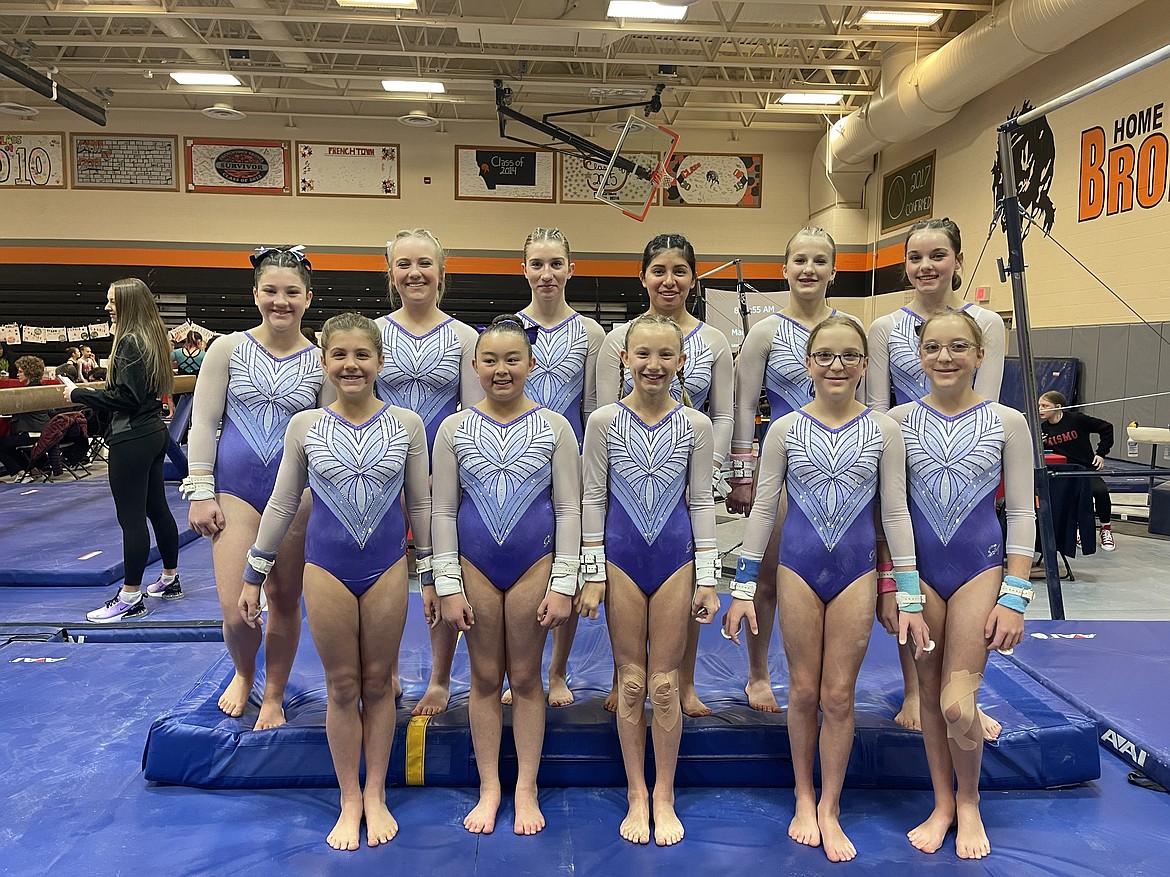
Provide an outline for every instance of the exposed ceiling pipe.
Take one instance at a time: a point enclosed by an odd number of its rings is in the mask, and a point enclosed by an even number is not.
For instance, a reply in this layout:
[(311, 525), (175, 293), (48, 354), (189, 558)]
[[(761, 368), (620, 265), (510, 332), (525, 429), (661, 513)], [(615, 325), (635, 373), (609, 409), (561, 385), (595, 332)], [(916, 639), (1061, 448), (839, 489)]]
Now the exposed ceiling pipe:
[[(186, 41), (202, 38), (183, 19), (160, 15), (150, 17), (151, 23), (166, 35), (173, 38)], [(224, 63), (221, 54), (214, 50), (194, 47), (190, 47), (183, 50), (193, 60), (202, 64), (216, 65)]]
[(861, 207), (865, 182), (873, 168), (873, 156), (892, 143), (913, 141), (953, 118), (966, 103), (1047, 56), (1057, 52), (1138, 5), (1145, 0), (1009, 0), (934, 53), (914, 63), (913, 49), (894, 51), (883, 65), (881, 88), (864, 107), (835, 123), (817, 147), (810, 191), (810, 213), (835, 206)]
[[(278, 21), (250, 20), (248, 24), (256, 34), (264, 40), (285, 44), (298, 42), (297, 38), (292, 34), (284, 24)], [(280, 55), (282, 64), (301, 67), (310, 70), (315, 66), (309, 55), (301, 51), (282, 49)], [(237, 8), (271, 12), (272, 8), (266, 0), (230, 0), (231, 4)], [(341, 84), (334, 80), (300, 80), (311, 84), (316, 87), (338, 88)]]

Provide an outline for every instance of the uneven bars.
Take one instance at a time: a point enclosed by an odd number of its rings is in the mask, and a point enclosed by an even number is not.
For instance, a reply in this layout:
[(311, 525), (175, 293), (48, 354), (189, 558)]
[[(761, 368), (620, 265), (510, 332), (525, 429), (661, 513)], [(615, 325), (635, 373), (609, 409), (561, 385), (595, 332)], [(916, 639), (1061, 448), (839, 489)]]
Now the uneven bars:
[(696, 279), (701, 280), (718, 273), (732, 266), (739, 265), (742, 260), (737, 258), (727, 262), (698, 276)]
[(1086, 96), (1124, 79), (1133, 74), (1170, 58), (1170, 44), (1087, 83), (1012, 119), (1000, 126), (1000, 130), (1012, 130), (1027, 124), (1054, 110), (1061, 108)]

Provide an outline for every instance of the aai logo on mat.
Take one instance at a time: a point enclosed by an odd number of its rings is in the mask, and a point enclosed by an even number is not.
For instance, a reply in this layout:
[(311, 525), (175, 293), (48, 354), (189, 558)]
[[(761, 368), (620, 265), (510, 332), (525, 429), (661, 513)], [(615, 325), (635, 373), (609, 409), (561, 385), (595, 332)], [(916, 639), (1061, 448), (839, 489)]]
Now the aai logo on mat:
[(214, 165), (216, 172), (227, 181), (238, 184), (252, 184), (262, 181), (269, 173), (269, 163), (263, 155), (250, 149), (240, 148), (232, 148), (221, 153), (215, 158)]
[(1053, 633), (1047, 634), (1045, 633), (1036, 632), (1029, 634), (1031, 638), (1043, 640), (1075, 640), (1094, 639), (1097, 634), (1091, 633)]
[(26, 657), (13, 658), (9, 663), (22, 663), (43, 664), (60, 662), (67, 659), (64, 657)]
[(1139, 767), (1143, 767), (1148, 754), (1145, 750), (1138, 748), (1135, 743), (1112, 729), (1108, 729), (1100, 738), (1103, 744), (1108, 744), (1121, 755), (1127, 757)]

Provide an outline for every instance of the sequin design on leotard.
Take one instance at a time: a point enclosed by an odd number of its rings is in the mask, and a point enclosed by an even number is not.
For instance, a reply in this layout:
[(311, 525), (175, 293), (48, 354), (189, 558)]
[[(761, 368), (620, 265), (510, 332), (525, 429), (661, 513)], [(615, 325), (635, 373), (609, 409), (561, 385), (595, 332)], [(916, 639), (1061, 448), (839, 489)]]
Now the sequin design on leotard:
[(552, 552), (555, 522), (551, 491), (555, 437), (551, 423), (534, 408), (508, 424), (501, 424), (474, 408), (461, 421), (452, 439), (462, 492), (457, 519), (459, 552), (502, 591), (510, 587), (539, 559)]
[[(705, 410), (708, 396), (711, 388), (715, 354), (699, 331), (705, 324), (701, 323), (684, 337), (682, 351), (687, 357), (683, 368), (685, 387), (694, 408), (700, 411)], [(669, 392), (676, 401), (681, 401), (681, 387), (676, 375), (671, 381)], [(629, 395), (633, 389), (632, 376), (624, 369), (623, 396)]]
[(387, 406), (361, 426), (347, 422), (328, 409), (308, 430), (304, 444), (310, 486), (314, 500), (306, 540), (306, 560), (325, 569), (359, 596), (405, 554), (406, 531), (401, 505), (410, 436)]
[(443, 419), (455, 411), (459, 400), (463, 347), (452, 326), (451, 318), (421, 336), (414, 335), (389, 318), (379, 321), (383, 339), (384, 364), (376, 380), (378, 395), (382, 401), (417, 412), (424, 422), (429, 448), (433, 446), (435, 436)]
[(778, 562), (798, 574), (826, 604), (857, 579), (876, 567), (876, 536), (873, 513), (883, 441), (880, 426), (864, 412), (842, 427), (830, 428), (803, 412), (793, 420), (786, 436), (787, 460), (786, 484), (791, 500)]
[(216, 482), (219, 490), (244, 500), (261, 513), (272, 492), (278, 470), (287, 423), (295, 413), (316, 407), (324, 378), (319, 351), (313, 346), (281, 358), (276, 358), (247, 332), (231, 353), (222, 430), (216, 456)]
[(918, 330), (924, 320), (904, 306), (897, 314), (890, 335), (888, 347), (890, 376), (893, 384), (896, 403), (900, 404), (922, 398), (930, 392), (929, 381), (921, 364), (919, 352), (919, 340)]
[(773, 423), (785, 414), (801, 408), (813, 400), (813, 388), (806, 361), (806, 349), (811, 330), (782, 314), (777, 314), (778, 321), (769, 352), (765, 372), (765, 386)]
[(539, 404), (566, 417), (572, 427), (580, 447), (583, 435), (582, 407), (585, 385), (585, 372), (589, 343), (587, 331), (579, 315), (574, 314), (556, 326), (549, 328), (542, 327), (525, 314), (519, 316), (526, 326), (538, 328), (532, 351), (536, 363), (525, 383), (525, 395)]
[(921, 402), (911, 406), (901, 426), (906, 446), (910, 506), (919, 569), (923, 579), (945, 599), (949, 599), (959, 587), (984, 571), (1002, 564), (1004, 554), (1002, 529), (995, 513), (995, 495), (1001, 479), (1005, 432), (999, 416), (987, 401), (953, 418), (943, 415)]
[(685, 495), (689, 475), (688, 468), (694, 440), (694, 427), (679, 407), (653, 426), (648, 426), (624, 404), (618, 403), (618, 411), (609, 425), (606, 438), (609, 464), (609, 499), (605, 527), (607, 557), (647, 594), (652, 594), (676, 571), (694, 558), (692, 531)]

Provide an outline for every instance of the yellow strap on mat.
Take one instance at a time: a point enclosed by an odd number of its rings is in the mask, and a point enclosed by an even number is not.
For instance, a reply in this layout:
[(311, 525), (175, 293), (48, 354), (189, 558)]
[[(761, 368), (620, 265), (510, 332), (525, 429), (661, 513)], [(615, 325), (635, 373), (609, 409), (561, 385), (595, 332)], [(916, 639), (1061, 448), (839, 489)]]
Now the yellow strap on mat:
[(412, 716), (408, 724), (406, 736), (405, 771), (406, 786), (425, 786), (425, 766), (426, 730), (431, 716), (420, 715)]

